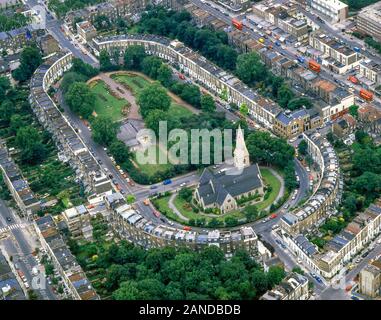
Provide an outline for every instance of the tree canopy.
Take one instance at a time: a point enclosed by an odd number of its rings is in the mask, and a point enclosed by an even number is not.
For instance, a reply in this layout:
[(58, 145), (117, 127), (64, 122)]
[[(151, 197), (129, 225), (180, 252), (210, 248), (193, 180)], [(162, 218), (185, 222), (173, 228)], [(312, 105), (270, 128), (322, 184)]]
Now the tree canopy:
[(42, 64), (42, 56), (40, 50), (35, 46), (29, 46), (24, 48), (21, 55), (20, 62), (20, 66), (13, 71), (12, 75), (14, 79), (18, 81), (23, 82), (30, 79), (35, 70)]
[(64, 96), (66, 103), (68, 104), (72, 111), (78, 114), (84, 118), (88, 118), (92, 114), (94, 107), (94, 105), (96, 98), (89, 88), (86, 83), (82, 82), (75, 82), (69, 87), (68, 91)]
[(154, 109), (166, 111), (170, 108), (171, 100), (166, 91), (158, 82), (154, 83), (150, 84), (145, 88), (140, 93), (137, 100), (140, 107), (140, 112), (144, 118)]

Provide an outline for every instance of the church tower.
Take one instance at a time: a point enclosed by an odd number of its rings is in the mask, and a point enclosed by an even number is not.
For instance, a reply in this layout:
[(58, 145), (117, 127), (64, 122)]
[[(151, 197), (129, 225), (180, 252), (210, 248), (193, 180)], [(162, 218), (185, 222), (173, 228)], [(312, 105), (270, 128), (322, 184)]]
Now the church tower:
[(234, 166), (239, 169), (242, 169), (249, 166), (250, 164), (249, 153), (246, 146), (244, 138), (243, 131), (240, 126), (238, 127), (236, 138), (236, 147), (234, 151)]

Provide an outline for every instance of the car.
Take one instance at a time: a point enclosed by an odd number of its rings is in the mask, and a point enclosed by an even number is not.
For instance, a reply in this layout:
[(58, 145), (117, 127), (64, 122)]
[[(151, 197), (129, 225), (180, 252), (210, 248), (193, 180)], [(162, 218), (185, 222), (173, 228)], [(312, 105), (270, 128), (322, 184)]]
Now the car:
[(276, 239), (275, 242), (280, 245), (283, 243), (278, 239)]
[(287, 205), (283, 205), (285, 206), (282, 208), (287, 209), (289, 208), (289, 204), (285, 204)]
[(316, 274), (312, 272), (310, 272), (311, 277), (315, 278), (316, 276)]
[(8, 222), (12, 222), (12, 221), (11, 217), (6, 217), (6, 221)]
[(172, 180), (171, 179), (167, 179), (163, 181), (163, 185), (168, 185), (172, 183)]
[(322, 279), (320, 277), (316, 276), (315, 279), (318, 283), (323, 283)]
[(149, 188), (152, 190), (159, 188), (157, 187), (159, 186), (154, 185)]
[(20, 267), (19, 266), (16, 262), (14, 265), (14, 268), (17, 270), (19, 270)]
[(351, 299), (354, 300), (361, 300), (359, 298), (355, 296), (351, 296)]
[(123, 195), (126, 194), (126, 191), (122, 189), (121, 191), (120, 189), (120, 193)]
[(172, 226), (174, 226), (174, 222), (170, 221), (167, 222)]
[(187, 184), (184, 182), (180, 184), (180, 187), (183, 187)]

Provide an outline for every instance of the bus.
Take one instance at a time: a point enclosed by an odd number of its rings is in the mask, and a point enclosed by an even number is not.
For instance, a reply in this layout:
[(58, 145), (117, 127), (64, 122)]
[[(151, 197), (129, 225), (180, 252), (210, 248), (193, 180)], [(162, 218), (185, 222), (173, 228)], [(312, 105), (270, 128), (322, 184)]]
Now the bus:
[(317, 72), (320, 72), (321, 71), (321, 67), (320, 64), (319, 64), (315, 61), (314, 60), (310, 60), (309, 62), (309, 66), (310, 70)]
[(350, 76), (349, 75), (348, 80), (355, 84), (358, 84), (359, 82), (359, 80), (354, 76)]
[(367, 101), (372, 101), (373, 99), (373, 94), (371, 92), (364, 89), (361, 89), (359, 94), (361, 98), (362, 98)]
[(241, 30), (243, 29), (243, 26), (242, 22), (235, 19), (232, 19), (232, 24), (236, 29)]

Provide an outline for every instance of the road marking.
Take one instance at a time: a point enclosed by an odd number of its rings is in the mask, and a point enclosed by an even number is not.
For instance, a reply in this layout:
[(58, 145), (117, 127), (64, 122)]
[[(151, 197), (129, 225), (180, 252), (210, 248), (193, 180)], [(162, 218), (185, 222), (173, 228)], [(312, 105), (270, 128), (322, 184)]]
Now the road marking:
[(12, 224), (14, 225), (5, 226), (7, 227), (0, 228), (0, 234), (6, 232), (13, 230), (23, 228), (27, 226), (24, 224)]

